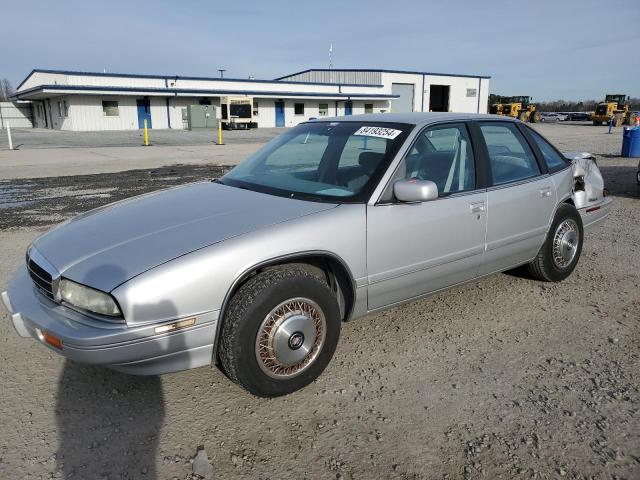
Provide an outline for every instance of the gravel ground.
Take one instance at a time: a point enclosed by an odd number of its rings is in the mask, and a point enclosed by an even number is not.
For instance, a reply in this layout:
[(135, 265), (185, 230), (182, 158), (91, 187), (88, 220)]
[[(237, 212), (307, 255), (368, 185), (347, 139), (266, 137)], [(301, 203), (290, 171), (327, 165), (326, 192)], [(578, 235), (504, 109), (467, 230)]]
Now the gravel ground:
[[(605, 128), (561, 124), (535, 126), (563, 149), (595, 152), (616, 204), (606, 225), (587, 237), (580, 263), (572, 276), (561, 284), (535, 283), (520, 272), (502, 274), (344, 325), (336, 355), (324, 374), (312, 385), (287, 397), (267, 400), (252, 397), (226, 379), (215, 367), (156, 377), (132, 377), (102, 369), (69, 363), (33, 341), (17, 338), (4, 311), (0, 325), (0, 478), (146, 479), (196, 479), (195, 471), (218, 478), (473, 479), (513, 478), (640, 479), (640, 191), (635, 184), (636, 160), (618, 158), (620, 135), (607, 135)], [(26, 185), (24, 193), (6, 194), (13, 182), (2, 183), (5, 206), (0, 211), (0, 288), (23, 259), (25, 247), (51, 223), (103, 202), (184, 181), (215, 176), (213, 168), (179, 167), (168, 169), (45, 180), (17, 180), (13, 186)], [(7, 205), (6, 198), (30, 201), (29, 205)]]

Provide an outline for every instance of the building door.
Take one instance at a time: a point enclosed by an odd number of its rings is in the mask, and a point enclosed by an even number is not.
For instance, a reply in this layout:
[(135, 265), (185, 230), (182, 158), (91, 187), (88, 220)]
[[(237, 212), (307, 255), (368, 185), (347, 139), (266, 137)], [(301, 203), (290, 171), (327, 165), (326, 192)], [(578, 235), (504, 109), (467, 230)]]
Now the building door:
[(285, 105), (283, 101), (276, 101), (275, 104), (275, 123), (276, 127), (284, 127), (285, 125)]
[(450, 85), (431, 85), (430, 90), (429, 111), (436, 112), (449, 112), (449, 107)]
[(352, 115), (353, 106), (351, 101), (346, 101), (345, 104), (345, 115)]
[(392, 100), (391, 107), (391, 111), (395, 113), (405, 113), (414, 111), (414, 84), (392, 83), (392, 95), (398, 95), (399, 97)]
[(152, 128), (151, 116), (150, 101), (149, 99), (137, 99), (137, 107), (138, 117), (139, 129), (143, 129), (145, 119), (147, 122), (147, 128)]

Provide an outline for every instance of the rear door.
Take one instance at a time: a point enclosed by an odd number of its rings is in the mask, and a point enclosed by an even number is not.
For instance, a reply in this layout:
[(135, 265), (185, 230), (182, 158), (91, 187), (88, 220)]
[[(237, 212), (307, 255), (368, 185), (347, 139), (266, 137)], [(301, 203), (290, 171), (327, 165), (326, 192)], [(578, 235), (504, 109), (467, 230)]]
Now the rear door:
[[(476, 160), (466, 125), (460, 122), (429, 127), (422, 131), (399, 166), (382, 196), (376, 204), (367, 206), (367, 233), (368, 307), (372, 310), (413, 298), (474, 278), (478, 272), (484, 248), (486, 221), (486, 192), (476, 179)], [(431, 180), (437, 184), (440, 196), (435, 200), (419, 203), (403, 203), (393, 199), (393, 182), (406, 178), (410, 179)]]
[(478, 122), (476, 127), (484, 140), (484, 153), (487, 157), (491, 184), (487, 193), (487, 206), (489, 213), (487, 223), (486, 248), (480, 272), (486, 274), (504, 270), (527, 262), (534, 258), (543, 244), (556, 203), (556, 193), (554, 185), (545, 165), (538, 158), (515, 122), (503, 121)]

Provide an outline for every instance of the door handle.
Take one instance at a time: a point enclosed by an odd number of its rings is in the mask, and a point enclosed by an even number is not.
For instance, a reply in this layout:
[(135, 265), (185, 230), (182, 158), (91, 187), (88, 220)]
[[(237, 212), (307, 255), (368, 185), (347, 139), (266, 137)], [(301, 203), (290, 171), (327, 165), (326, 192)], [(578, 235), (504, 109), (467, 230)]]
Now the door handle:
[(545, 197), (550, 197), (551, 195), (551, 189), (548, 187), (546, 187), (539, 190), (540, 196), (544, 198)]
[(474, 203), (470, 204), (471, 213), (475, 214), (477, 213), (481, 213), (485, 211), (485, 206), (484, 202), (476, 202), (478, 203)]

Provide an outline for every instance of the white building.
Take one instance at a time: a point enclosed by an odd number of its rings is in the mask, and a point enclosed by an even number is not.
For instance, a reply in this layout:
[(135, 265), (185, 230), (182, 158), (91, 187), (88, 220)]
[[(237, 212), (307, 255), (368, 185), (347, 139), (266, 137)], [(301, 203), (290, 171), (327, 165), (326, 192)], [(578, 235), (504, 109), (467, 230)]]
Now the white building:
[(259, 127), (291, 127), (312, 117), (335, 116), (377, 112), (441, 111), (486, 113), (490, 76), (462, 75), (384, 70), (308, 70), (272, 80), (239, 79), (81, 72), (35, 69), (18, 87), (14, 99), (31, 101), (33, 105), (33, 122), (35, 127), (82, 131), (138, 129), (142, 127), (145, 119), (151, 129), (187, 129), (189, 105), (223, 105), (217, 112), (226, 115), (226, 103), (235, 99), (251, 105), (250, 120)]

